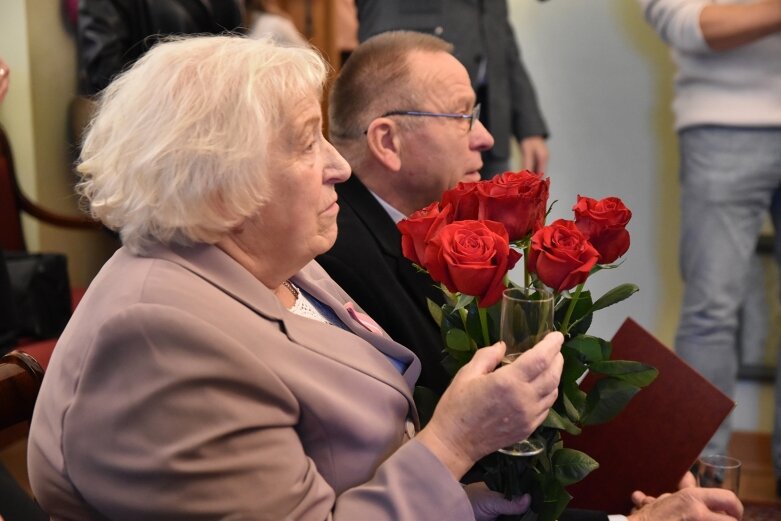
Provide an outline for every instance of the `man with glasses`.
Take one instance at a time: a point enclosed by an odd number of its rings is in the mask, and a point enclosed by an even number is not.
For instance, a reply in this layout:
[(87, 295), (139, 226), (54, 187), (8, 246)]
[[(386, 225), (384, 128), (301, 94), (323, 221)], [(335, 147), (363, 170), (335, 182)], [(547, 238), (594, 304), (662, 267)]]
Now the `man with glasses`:
[(335, 280), (396, 340), (414, 351), (422, 361), (423, 369), (419, 383), (441, 394), (450, 378), (441, 365), (442, 340), (437, 326), (429, 315), (425, 297), (441, 303), (441, 296), (427, 275), (419, 272), (402, 254), (396, 222), (440, 198), (443, 192), (461, 181), (477, 181), (482, 164), (481, 153), (492, 148), (493, 139), (479, 120), (479, 110), (466, 69), (450, 54), (451, 45), (431, 35), (409, 32), (393, 32), (380, 35), (360, 45), (346, 62), (331, 90), (329, 124), (331, 141), (352, 167), (353, 175), (347, 182), (337, 186), (340, 209), (338, 220), (339, 232), (335, 246), (318, 260)]
[[(467, 71), (451, 54), (452, 46), (436, 37), (421, 33), (400, 31), (380, 34), (359, 45), (345, 64), (331, 89), (329, 111), (330, 140), (351, 166), (353, 173), (349, 180), (336, 186), (339, 198), (338, 235), (334, 248), (317, 259), (335, 280), (392, 338), (413, 350), (422, 361), (422, 372), (418, 383), (441, 393), (450, 379), (441, 366), (442, 338), (426, 306), (426, 296), (441, 304), (441, 296), (427, 274), (420, 272), (401, 254), (401, 237), (394, 223), (440, 198), (441, 194), (461, 181), (478, 181), (482, 153), (493, 146), (493, 138), (478, 119), (479, 110)], [(712, 512), (726, 511), (718, 518), (728, 520), (741, 506), (728, 490), (688, 488), (655, 500), (636, 491), (632, 501), (641, 509), (629, 516), (629, 521), (702, 521), (714, 518)], [(608, 516), (604, 513), (569, 510), (559, 521), (625, 521), (625, 516)], [(491, 518), (482, 511), (476, 519)]]

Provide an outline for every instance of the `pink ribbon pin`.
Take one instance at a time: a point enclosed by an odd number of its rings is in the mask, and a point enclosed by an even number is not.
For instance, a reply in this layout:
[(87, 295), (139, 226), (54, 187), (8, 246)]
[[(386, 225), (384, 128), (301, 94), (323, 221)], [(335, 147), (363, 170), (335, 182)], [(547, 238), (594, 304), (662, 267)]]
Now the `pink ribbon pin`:
[(368, 315), (357, 310), (352, 302), (347, 302), (344, 307), (350, 316), (370, 332), (381, 335), (383, 334), (382, 328), (370, 317)]

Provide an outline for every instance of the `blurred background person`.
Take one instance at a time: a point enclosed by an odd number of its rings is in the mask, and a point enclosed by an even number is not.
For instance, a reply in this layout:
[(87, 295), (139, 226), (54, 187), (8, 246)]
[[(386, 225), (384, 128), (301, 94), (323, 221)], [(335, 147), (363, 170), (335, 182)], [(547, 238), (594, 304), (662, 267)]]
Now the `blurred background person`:
[(270, 37), (279, 43), (287, 45), (307, 45), (306, 40), (295, 26), (287, 13), (281, 8), (276, 0), (247, 0), (246, 5), (248, 25), (248, 36), (255, 38)]
[[(80, 94), (92, 95), (105, 88), (114, 76), (132, 64), (163, 36), (178, 34), (196, 34), (207, 33), (218, 34), (240, 30), (244, 20), (244, 4), (242, 0), (79, 0), (77, 28), (77, 42)], [(149, 78), (152, 85), (155, 79)]]
[(10, 69), (4, 60), (0, 57), (0, 103), (2, 103), (8, 91), (10, 83)]
[[(740, 310), (749, 294), (762, 289), (751, 285), (750, 266), (764, 220), (771, 214), (776, 233), (776, 255), (781, 254), (781, 83), (781, 0), (722, 1), (684, 0), (639, 0), (646, 18), (671, 49), (677, 69), (673, 106), (680, 153), (681, 207), (680, 265), (685, 288), (675, 347), (677, 352), (722, 391), (734, 398), (737, 375), (737, 336)], [(781, 363), (776, 364), (776, 405), (773, 456), (777, 476), (781, 478)], [(731, 419), (727, 419), (704, 450), (709, 453), (726, 454), (731, 434)], [(777, 490), (781, 496), (781, 479)]]
[(546, 141), (548, 130), (538, 103), (536, 93), (528, 73), (522, 62), (520, 50), (508, 18), (507, 0), (453, 0), (446, 2), (438, 0), (419, 0), (413, 3), (402, 0), (356, 0), (359, 25), (359, 40), (363, 41), (375, 34), (391, 30), (405, 29), (433, 34), (453, 44), (455, 57), (466, 67), (481, 107), (481, 120), (496, 140), (494, 147), (483, 153), (483, 166), (481, 173), (485, 179), (509, 169), (511, 138), (518, 142), (522, 160), (522, 168), (538, 172), (546, 172), (549, 155)]

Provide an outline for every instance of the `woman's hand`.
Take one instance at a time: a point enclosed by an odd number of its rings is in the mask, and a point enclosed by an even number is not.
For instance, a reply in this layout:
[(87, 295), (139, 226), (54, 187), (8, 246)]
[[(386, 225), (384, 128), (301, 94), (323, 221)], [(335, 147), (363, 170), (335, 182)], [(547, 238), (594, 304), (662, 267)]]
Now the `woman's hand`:
[(509, 500), (505, 499), (503, 494), (490, 490), (484, 482), (467, 484), (464, 489), (471, 504), (474, 512), (476, 521), (492, 521), (501, 515), (518, 515), (524, 513), (530, 507), (531, 499), (528, 494)]
[(416, 439), (428, 447), (451, 471), (457, 480), (480, 458), (502, 447), (529, 436), (545, 419), (558, 394), (558, 385), (563, 366), (563, 358), (560, 353), (563, 337), (559, 332), (549, 334), (533, 348), (519, 356), (513, 363), (497, 369), (506, 349), (502, 342), (478, 350), (472, 360), (459, 371), (442, 397), (429, 424), (417, 435)]

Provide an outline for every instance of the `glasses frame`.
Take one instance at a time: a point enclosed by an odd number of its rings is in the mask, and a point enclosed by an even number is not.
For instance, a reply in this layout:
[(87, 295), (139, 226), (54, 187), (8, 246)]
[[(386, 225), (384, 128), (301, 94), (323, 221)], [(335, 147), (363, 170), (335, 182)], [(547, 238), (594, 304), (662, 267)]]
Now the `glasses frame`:
[[(471, 131), (474, 126), (474, 122), (479, 119), (481, 111), (481, 104), (477, 102), (469, 114), (453, 113), (439, 113), (423, 111), (417, 111), (397, 110), (386, 112), (379, 117), (400, 116), (427, 117), (445, 118), (452, 119), (469, 120), (469, 131)], [(369, 130), (364, 130), (365, 135)]]

